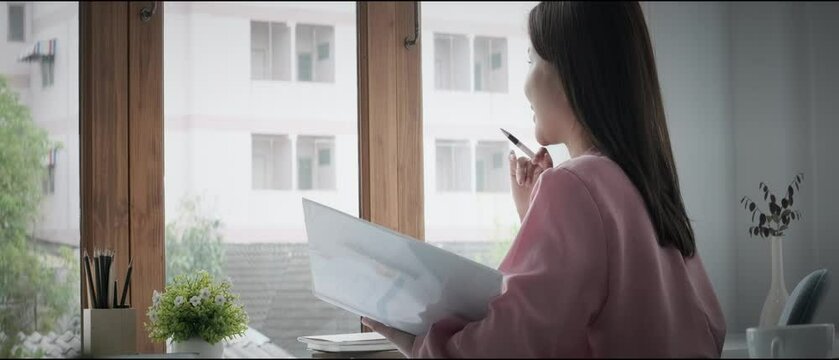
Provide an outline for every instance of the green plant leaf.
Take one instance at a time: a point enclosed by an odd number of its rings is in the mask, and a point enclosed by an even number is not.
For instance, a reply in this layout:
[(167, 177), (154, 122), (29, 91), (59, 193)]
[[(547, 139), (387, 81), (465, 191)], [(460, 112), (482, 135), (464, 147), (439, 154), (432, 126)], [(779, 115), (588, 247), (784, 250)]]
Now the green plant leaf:
[(756, 207), (756, 206), (752, 201), (749, 205), (749, 209), (750, 211), (754, 211)]
[(764, 214), (760, 214), (759, 221), (759, 226), (763, 226), (766, 222), (766, 216)]

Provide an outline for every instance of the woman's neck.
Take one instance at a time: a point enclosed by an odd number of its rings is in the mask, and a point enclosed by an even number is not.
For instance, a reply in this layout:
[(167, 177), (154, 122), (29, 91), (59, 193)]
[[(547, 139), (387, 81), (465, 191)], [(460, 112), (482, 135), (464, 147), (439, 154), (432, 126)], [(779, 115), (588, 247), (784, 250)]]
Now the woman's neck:
[(589, 140), (587, 136), (577, 136), (569, 140), (565, 142), (565, 143), (571, 158), (575, 158), (585, 153), (594, 148), (592, 141)]

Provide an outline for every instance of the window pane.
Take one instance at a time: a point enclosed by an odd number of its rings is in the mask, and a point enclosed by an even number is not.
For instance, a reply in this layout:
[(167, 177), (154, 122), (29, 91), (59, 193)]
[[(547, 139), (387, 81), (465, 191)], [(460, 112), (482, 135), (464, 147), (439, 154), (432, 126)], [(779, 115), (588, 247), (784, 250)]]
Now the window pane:
[(253, 189), (266, 189), (289, 190), (291, 187), (291, 148), (288, 136), (284, 135), (260, 135), (254, 134), (252, 137), (252, 165)]
[[(0, 357), (81, 357), (80, 328), (80, 202), (79, 163), (80, 149), (79, 126), (79, 11), (77, 2), (18, 2), (0, 4), (0, 28), (8, 31), (8, 36), (0, 38), (0, 224)], [(28, 20), (37, 25), (27, 35), (24, 25)]]
[(255, 80), (268, 78), (269, 74), (269, 62), (268, 58), (269, 54), (269, 24), (266, 22), (251, 21), (251, 78)]
[(290, 80), (291, 54), (291, 32), (289, 28), (285, 23), (274, 23), (271, 23), (271, 51), (272, 57), (271, 66), (272, 80)]
[[(182, 232), (166, 231), (167, 278), (191, 270), (206, 269), (222, 279), (229, 276), (250, 317), (249, 332), (245, 338), (226, 345), (225, 357), (295, 356), (308, 358), (311, 354), (296, 340), (298, 336), (358, 332), (360, 328), (359, 318), (312, 296), (308, 253), (301, 201), (302, 195), (357, 216), (359, 207), (358, 186), (357, 87), (355, 3), (249, 2), (245, 3), (165, 2), (164, 33), (165, 200), (167, 229), (194, 229), (199, 236), (189, 239)], [(255, 81), (251, 79), (280, 80), (286, 81)]]
[[(507, 157), (512, 146), (500, 132), (499, 127), (511, 132), (532, 149), (538, 149), (530, 105), (523, 93), (524, 81), (528, 69), (527, 58), (528, 37), (526, 23), (528, 12), (537, 2), (481, 2), (477, 3), (423, 2), (421, 16), (423, 39), (434, 39), (433, 46), (422, 46), (423, 106), (425, 195), (425, 232), (427, 241), (493, 267), (500, 263), (519, 227), (520, 222), (510, 194), (509, 171)], [(556, 164), (568, 158), (563, 146), (549, 149)], [(459, 93), (444, 90), (462, 89)], [(445, 140), (458, 139), (457, 143)]]
[(434, 33), (434, 57), (436, 66), (434, 70), (435, 78), (435, 85), (437, 89), (448, 90), (458, 90), (465, 91), (469, 90), (469, 48), (468, 43), (469, 41), (465, 35), (438, 33)]
[(25, 40), (25, 4), (8, 4), (8, 40), (10, 41), (21, 42)]
[(334, 137), (316, 136), (299, 136), (297, 150), (299, 177), (299, 190), (335, 190), (335, 168), (331, 160), (331, 156), (334, 146)]
[(331, 49), (335, 40), (334, 31), (334, 26), (324, 25), (298, 24), (297, 27), (296, 46), (298, 57), (298, 81), (330, 82), (334, 82), (335, 62)]
[(470, 150), (468, 141), (462, 140), (438, 140), (436, 145), (437, 151), (436, 160), (437, 158), (436, 168), (438, 185), (437, 191), (458, 191), (462, 192), (471, 190), (471, 171)]
[(507, 70), (505, 63), (507, 48), (505, 38), (500, 38), (480, 36), (476, 36), (474, 42), (475, 82), (475, 91), (503, 92), (507, 92)]
[(504, 154), (508, 154), (511, 148), (508, 141), (479, 141), (476, 146), (476, 164), (482, 164), (476, 168), (476, 173), (481, 181), (477, 183), (476, 190), (479, 192), (509, 192), (510, 188), (509, 177), (509, 169), (503, 166), (503, 162)]

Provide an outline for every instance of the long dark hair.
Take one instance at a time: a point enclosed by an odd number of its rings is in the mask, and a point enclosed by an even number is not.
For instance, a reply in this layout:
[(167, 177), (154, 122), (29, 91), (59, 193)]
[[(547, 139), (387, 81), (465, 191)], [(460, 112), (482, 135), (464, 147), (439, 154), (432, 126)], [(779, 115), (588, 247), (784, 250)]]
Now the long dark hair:
[(693, 256), (696, 250), (694, 234), (681, 197), (677, 172), (672, 154), (651, 43), (641, 8), (637, 2), (541, 2), (529, 14), (529, 33), (533, 48), (541, 58), (552, 64), (558, 72), (568, 99), (577, 118), (599, 150), (618, 164), (637, 188), (644, 200), (661, 246), (675, 246), (685, 258)]

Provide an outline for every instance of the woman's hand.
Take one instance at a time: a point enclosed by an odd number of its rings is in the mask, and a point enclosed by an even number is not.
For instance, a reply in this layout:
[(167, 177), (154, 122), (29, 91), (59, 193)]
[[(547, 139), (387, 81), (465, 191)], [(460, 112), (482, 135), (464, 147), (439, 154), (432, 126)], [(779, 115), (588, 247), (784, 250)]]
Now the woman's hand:
[(374, 331), (382, 335), (396, 346), (401, 353), (408, 357), (410, 357), (415, 338), (415, 335), (410, 334), (385, 325), (365, 317), (362, 317), (361, 323)]
[(533, 159), (529, 159), (525, 156), (517, 158), (512, 150), (509, 155), (510, 172), (512, 188), (512, 193), (515, 205), (521, 220), (523, 219), (528, 209), (532, 190), (536, 181), (544, 171), (553, 167), (553, 162), (546, 148), (541, 147)]

